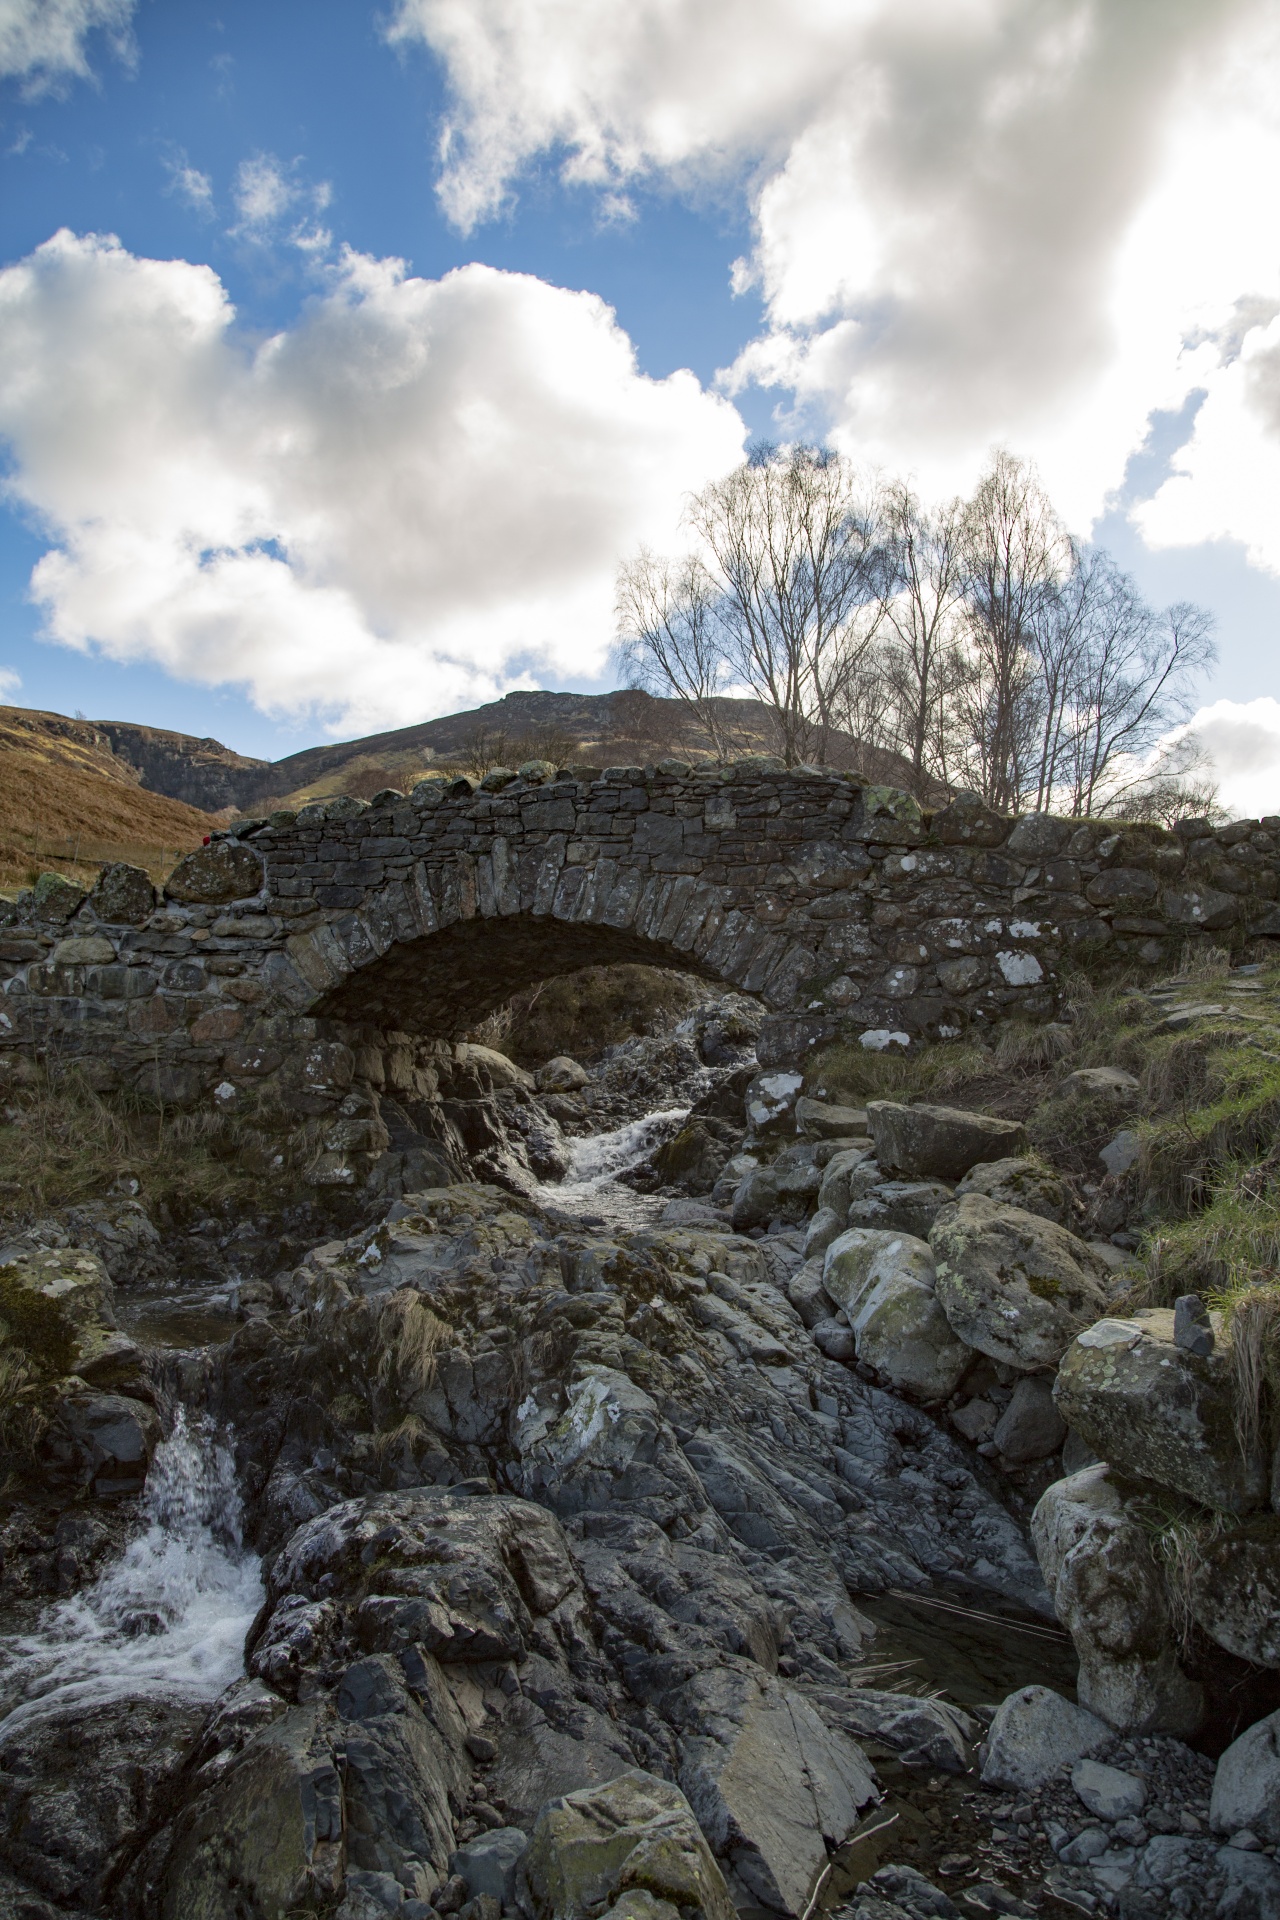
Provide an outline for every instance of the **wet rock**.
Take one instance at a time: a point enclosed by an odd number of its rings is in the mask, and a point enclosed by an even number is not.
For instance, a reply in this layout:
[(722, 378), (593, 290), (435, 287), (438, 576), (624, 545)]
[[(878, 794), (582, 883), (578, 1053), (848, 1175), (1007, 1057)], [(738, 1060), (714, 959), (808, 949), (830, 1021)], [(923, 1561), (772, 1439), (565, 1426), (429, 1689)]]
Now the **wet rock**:
[(997, 1711), (987, 1739), (981, 1775), (985, 1785), (1035, 1791), (1052, 1778), (1060, 1769), (1108, 1746), (1114, 1737), (1109, 1727), (1096, 1715), (1068, 1701), (1047, 1687), (1031, 1684), (1006, 1697)]
[(1119, 1821), (1141, 1813), (1146, 1803), (1146, 1791), (1141, 1780), (1132, 1773), (1086, 1758), (1076, 1763), (1071, 1772), (1072, 1786), (1078, 1798), (1090, 1813), (1109, 1822)]
[(1210, 1823), (1216, 1831), (1231, 1834), (1247, 1827), (1268, 1845), (1280, 1846), (1280, 1711), (1255, 1722), (1223, 1752), (1216, 1767), (1210, 1807)]
[(734, 1920), (734, 1906), (724, 1880), (683, 1793), (670, 1783), (633, 1768), (610, 1783), (552, 1799), (544, 1808), (531, 1835), (522, 1874), (534, 1920), (592, 1920), (603, 1911), (618, 1914), (629, 1896), (648, 1895), (650, 1904), (622, 1909), (633, 1920), (659, 1920), (657, 1906), (691, 1915), (693, 1920)]
[(1057, 1173), (1034, 1156), (1024, 1155), (978, 1164), (969, 1170), (954, 1192), (957, 1200), (970, 1193), (981, 1194), (996, 1202), (1018, 1207), (1061, 1225), (1065, 1225), (1068, 1205), (1065, 1186)]
[(907, 1106), (897, 1102), (881, 1100), (868, 1102), (867, 1114), (877, 1159), (882, 1168), (904, 1174), (958, 1182), (978, 1162), (988, 1162), (1023, 1152), (1027, 1143), (1023, 1124), (977, 1113), (926, 1104)]
[(160, 1419), (151, 1405), (122, 1395), (88, 1390), (65, 1395), (57, 1404), (58, 1424), (69, 1438), (77, 1456), (80, 1475), (99, 1498), (110, 1498), (140, 1492), (144, 1483), (150, 1459), (161, 1437)]
[(1016, 1383), (1010, 1400), (996, 1425), (992, 1436), (1002, 1455), (1014, 1463), (1021, 1464), (1046, 1458), (1061, 1449), (1068, 1428), (1053, 1398), (1053, 1378), (1047, 1375), (1026, 1376)]
[[(912, 1867), (898, 1864), (890, 1864), (877, 1870), (865, 1884), (873, 1893), (879, 1908), (882, 1897), (889, 1905), (882, 1907), (883, 1912), (906, 1915), (908, 1920), (960, 1920), (960, 1911), (950, 1897)], [(861, 1902), (855, 1913), (862, 1920), (863, 1908)], [(868, 1913), (868, 1920), (879, 1920), (879, 1916)]]
[(1240, 1658), (1270, 1669), (1280, 1669), (1280, 1518), (1269, 1513), (1203, 1542), (1190, 1571), (1188, 1601), (1193, 1618), (1213, 1641)]
[[(1237, 1433), (1229, 1346), (1223, 1341), (1208, 1355), (1195, 1354), (1176, 1344), (1174, 1312), (1164, 1309), (1143, 1309), (1124, 1319), (1102, 1319), (1077, 1337), (1063, 1357), (1055, 1390), (1058, 1407), (1069, 1426), (1103, 1458), (1123, 1463), (1125, 1470), (1185, 1494), (1207, 1506), (1239, 1514), (1266, 1502), (1268, 1491), (1267, 1463), (1258, 1444), (1243, 1453)], [(1216, 1330), (1222, 1332), (1221, 1316), (1215, 1317)]]
[(663, 1185), (682, 1185), (692, 1193), (710, 1193), (729, 1158), (732, 1142), (726, 1137), (730, 1130), (722, 1124), (695, 1119), (658, 1148), (652, 1156), (654, 1169)]
[(318, 1702), (293, 1708), (254, 1735), (209, 1785), (189, 1802), (151, 1849), (141, 1877), (156, 1888), (155, 1906), (164, 1920), (240, 1920), (244, 1912), (280, 1915), (333, 1898), (341, 1886), (345, 1862), (342, 1776), (333, 1751), (334, 1724), (331, 1710)]
[(1142, 1527), (1131, 1517), (1106, 1465), (1098, 1465), (1052, 1485), (1042, 1496), (1032, 1516), (1032, 1538), (1059, 1619), (1070, 1633), (1081, 1663), (1078, 1690), (1081, 1704), (1121, 1731), (1167, 1731), (1184, 1737), (1197, 1729), (1203, 1708), (1202, 1691), (1179, 1667), (1164, 1582)]
[(249, 848), (231, 840), (219, 840), (186, 855), (171, 872), (165, 886), (166, 896), (186, 904), (220, 904), (249, 899), (262, 889), (264, 876), (261, 859)]
[(152, 1698), (126, 1698), (99, 1705), (75, 1705), (13, 1725), (0, 1740), (0, 1855), (24, 1878), (59, 1905), (74, 1904), (97, 1910), (107, 1885), (148, 1829), (192, 1746), (205, 1715), (204, 1707)]
[(936, 1263), (938, 1298), (959, 1339), (995, 1360), (1027, 1372), (1056, 1365), (1075, 1335), (1106, 1310), (1101, 1265), (1085, 1244), (1063, 1228), (1028, 1211), (972, 1193), (942, 1211), (929, 1238)]
[(905, 1765), (957, 1774), (966, 1773), (971, 1763), (971, 1746), (979, 1727), (969, 1716), (949, 1702), (855, 1686), (843, 1690), (837, 1699), (824, 1691), (819, 1701), (828, 1717), (834, 1716), (842, 1730), (858, 1738), (876, 1739), (890, 1748)]

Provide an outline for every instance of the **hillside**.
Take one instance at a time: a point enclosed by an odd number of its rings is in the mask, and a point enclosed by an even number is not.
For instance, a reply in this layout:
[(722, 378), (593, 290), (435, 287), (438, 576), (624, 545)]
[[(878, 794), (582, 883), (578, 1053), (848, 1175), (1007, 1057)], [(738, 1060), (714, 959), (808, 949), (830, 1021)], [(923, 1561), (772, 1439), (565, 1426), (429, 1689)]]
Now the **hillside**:
[(91, 882), (101, 862), (120, 859), (146, 868), (157, 877), (171, 869), (177, 855), (196, 846), (226, 815), (216, 815), (143, 786), (138, 770), (113, 751), (111, 741), (95, 723), (12, 707), (0, 707), (0, 889), (10, 893), (29, 883), (44, 869)]
[[(352, 740), (305, 749), (273, 763), (238, 754), (215, 740), (117, 721), (80, 722), (8, 708), (0, 713), (40, 724), (49, 738), (81, 737), (121, 775), (149, 791), (209, 812), (231, 807), (244, 814), (345, 792), (367, 798), (390, 785), (406, 791), (428, 768), (454, 765), (469, 772), (539, 758), (606, 765), (642, 763), (670, 754), (697, 758), (711, 753), (711, 744), (681, 702), (632, 691), (593, 695), (538, 690), (516, 692), (471, 710)], [(770, 712), (755, 700), (718, 701), (721, 722), (740, 754), (773, 751)], [(857, 766), (872, 778), (902, 784), (907, 770), (899, 759), (841, 735), (831, 756), (837, 765)]]

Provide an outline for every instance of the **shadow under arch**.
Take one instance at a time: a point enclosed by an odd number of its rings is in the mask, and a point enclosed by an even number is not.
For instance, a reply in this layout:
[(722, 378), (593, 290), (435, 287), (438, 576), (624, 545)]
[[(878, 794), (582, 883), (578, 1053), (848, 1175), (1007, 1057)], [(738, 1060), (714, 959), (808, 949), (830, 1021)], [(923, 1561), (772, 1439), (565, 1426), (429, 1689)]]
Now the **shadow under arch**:
[(314, 1017), (355, 1025), (369, 1025), (448, 1040), (468, 1031), (518, 993), (546, 979), (590, 967), (634, 963), (672, 969), (731, 988), (737, 984), (691, 952), (619, 928), (562, 921), (543, 915), (517, 914), (460, 921), (410, 942), (399, 942), (352, 973), (342, 983), (320, 997), (310, 1010)]

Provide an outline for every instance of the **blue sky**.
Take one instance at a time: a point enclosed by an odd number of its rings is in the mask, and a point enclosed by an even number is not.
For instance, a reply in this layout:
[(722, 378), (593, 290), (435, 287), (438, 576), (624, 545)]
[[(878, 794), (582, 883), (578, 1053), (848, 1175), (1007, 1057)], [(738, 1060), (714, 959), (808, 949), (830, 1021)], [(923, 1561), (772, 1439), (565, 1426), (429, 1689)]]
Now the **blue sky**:
[(0, 10), (0, 355), (0, 428), (9, 442), (7, 506), (0, 507), (0, 666), (22, 703), (206, 732), (265, 756), (487, 698), (511, 684), (608, 685), (609, 580), (638, 540), (675, 541), (681, 499), (758, 434), (817, 433), (940, 494), (969, 484), (996, 440), (1035, 457), (1069, 520), (1110, 547), (1153, 599), (1197, 598), (1217, 616), (1221, 664), (1202, 692), (1229, 756), (1235, 725), (1280, 738), (1280, 527), (1273, 509), (1280, 468), (1280, 178), (1274, 22), (1242, 0), (1124, 27), (1080, 0), (999, 0), (985, 29), (917, 0), (863, 11), (726, 0), (637, 1), (624, 18), (585, 0), (416, 0), (204, 5), (173, 0), (8, 0)]

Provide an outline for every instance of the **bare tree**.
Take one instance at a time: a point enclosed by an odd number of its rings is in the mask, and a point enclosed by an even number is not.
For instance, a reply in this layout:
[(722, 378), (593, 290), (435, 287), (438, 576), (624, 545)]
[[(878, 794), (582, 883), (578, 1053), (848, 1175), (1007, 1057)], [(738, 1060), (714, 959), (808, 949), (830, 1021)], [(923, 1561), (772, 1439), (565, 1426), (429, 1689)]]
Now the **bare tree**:
[(910, 763), (914, 791), (922, 798), (947, 785), (953, 758), (953, 702), (964, 671), (961, 642), (964, 582), (962, 504), (956, 500), (930, 511), (907, 486), (898, 482), (886, 491), (884, 520), (892, 571), (885, 606), (887, 633), (872, 671), (864, 675), (862, 710), (853, 729), (874, 744), (897, 749)]
[(620, 662), (632, 686), (655, 695), (671, 695), (685, 703), (709, 739), (718, 760), (729, 758), (730, 746), (715, 706), (726, 677), (726, 661), (717, 613), (718, 589), (702, 560), (691, 556), (669, 561), (642, 547), (637, 556), (619, 570), (616, 605)]
[(1071, 788), (1071, 811), (1088, 815), (1117, 802), (1130, 787), (1139, 787), (1151, 777), (1136, 766), (1163, 735), (1191, 712), (1190, 686), (1216, 656), (1210, 615), (1190, 603), (1178, 603), (1158, 613), (1141, 599), (1132, 580), (1105, 555), (1097, 555), (1088, 567), (1088, 587), (1079, 638), (1071, 663), (1072, 724), (1066, 756)]
[(1188, 733), (1160, 749), (1141, 777), (1128, 785), (1107, 810), (1119, 818), (1153, 822), (1168, 827), (1183, 818), (1222, 818), (1218, 789), (1210, 757), (1194, 734)]
[(1071, 546), (1032, 466), (999, 448), (964, 513), (962, 527), (967, 669), (956, 691), (969, 780), (991, 806), (1014, 811), (1026, 794), (1030, 766), (1037, 764), (1045, 717), (1044, 650), (1057, 618), (1058, 589), (1071, 564)]
[(694, 497), (687, 518), (704, 545), (719, 594), (714, 611), (723, 651), (734, 675), (772, 711), (781, 754), (788, 766), (810, 758), (825, 762), (843, 691), (872, 646), (884, 609), (885, 550), (879, 536), (876, 504), (848, 461), (824, 449), (796, 445), (789, 449), (763, 448), (741, 466)]

